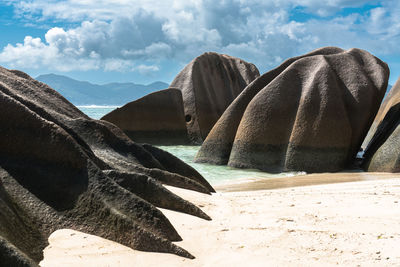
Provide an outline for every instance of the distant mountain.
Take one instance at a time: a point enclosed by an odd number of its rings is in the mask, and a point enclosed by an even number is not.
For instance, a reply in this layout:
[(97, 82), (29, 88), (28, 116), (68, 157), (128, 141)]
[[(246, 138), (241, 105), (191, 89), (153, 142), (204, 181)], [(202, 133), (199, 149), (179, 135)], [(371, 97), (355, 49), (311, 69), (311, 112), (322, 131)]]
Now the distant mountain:
[(36, 79), (47, 84), (51, 87), (56, 90), (72, 103), (75, 105), (122, 105), (146, 95), (152, 92), (168, 88), (168, 84), (161, 82), (156, 82), (146, 85), (131, 83), (111, 83), (102, 85), (94, 84), (84, 81), (75, 80), (66, 76), (51, 74), (45, 74), (37, 77)]

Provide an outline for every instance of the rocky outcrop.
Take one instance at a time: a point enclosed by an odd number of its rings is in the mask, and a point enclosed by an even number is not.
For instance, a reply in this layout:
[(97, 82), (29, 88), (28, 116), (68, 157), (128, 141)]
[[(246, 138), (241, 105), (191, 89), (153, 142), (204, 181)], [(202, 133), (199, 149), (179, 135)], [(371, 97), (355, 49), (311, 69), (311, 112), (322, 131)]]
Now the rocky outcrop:
[(125, 132), (126, 135), (136, 142), (143, 143), (162, 144), (166, 145), (173, 144), (189, 144), (186, 126), (185, 117), (183, 109), (182, 95), (180, 90), (172, 88), (152, 93), (137, 100), (129, 103), (105, 115), (101, 119), (112, 123), (116, 125)]
[(179, 88), (182, 92), (185, 116), (186, 123), (190, 140), (195, 143), (201, 143), (206, 137), (213, 126), (228, 106), (242, 91), (249, 83), (259, 76), (258, 69), (252, 64), (231, 56), (209, 52), (203, 54), (192, 61), (177, 75), (169, 87)]
[(120, 108), (106, 115), (101, 119), (111, 122), (119, 127), (133, 140), (140, 143), (146, 142), (152, 144), (175, 145), (192, 143), (201, 144), (215, 123), (230, 104), (252, 80), (259, 76), (259, 72), (255, 66), (240, 59), (210, 52), (197, 57), (186, 66), (175, 78), (168, 89), (150, 94), (138, 100), (131, 102)]
[(364, 157), (364, 168), (369, 171), (386, 172), (400, 172), (400, 126), (399, 128), (400, 120), (400, 78), (391, 89), (385, 100), (382, 104), (374, 121), (374, 127), (371, 127), (370, 134), (371, 137), (365, 150)]
[(170, 242), (182, 239), (169, 221), (155, 206), (183, 212), (209, 220), (210, 218), (197, 207), (175, 195), (162, 186), (162, 183), (207, 193), (214, 190), (198, 173), (182, 162), (178, 162), (179, 168), (168, 165), (179, 160), (148, 145), (147, 149), (133, 142), (116, 126), (105, 121), (92, 120), (48, 86), (33, 79), (24, 73), (0, 68), (0, 259), (1, 265), (14, 266), (34, 266), (43, 258), (42, 251), (47, 244), (47, 238), (54, 231), (61, 228), (69, 228), (100, 236), (139, 250), (173, 253), (184, 257), (193, 258), (191, 254)]
[(396, 104), (400, 102), (400, 95), (398, 96), (400, 89), (399, 85), (395, 87), (389, 88), (390, 84), (387, 89), (386, 92), (388, 92), (386, 96), (381, 104), (381, 105), (375, 118), (362, 144), (362, 148), (365, 150), (372, 138), (376, 131), (378, 126), (382, 121), (384, 117), (387, 113), (390, 108)]
[(378, 109), (388, 83), (389, 69), (385, 63), (365, 51), (358, 49), (343, 50), (335, 47), (328, 47), (314, 50), (308, 54), (286, 60), (278, 67), (264, 74), (248, 85), (226, 110), (211, 131), (196, 157), (196, 162), (206, 162), (244, 168), (256, 168), (271, 172), (294, 171), (320, 172), (341, 170), (353, 161)]

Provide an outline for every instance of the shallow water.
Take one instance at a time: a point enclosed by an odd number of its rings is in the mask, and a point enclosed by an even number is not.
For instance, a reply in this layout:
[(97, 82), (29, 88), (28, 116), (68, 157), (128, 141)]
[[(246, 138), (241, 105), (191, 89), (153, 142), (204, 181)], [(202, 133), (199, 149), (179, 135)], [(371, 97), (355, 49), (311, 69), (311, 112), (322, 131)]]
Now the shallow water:
[(304, 172), (293, 172), (274, 174), (269, 173), (260, 171), (253, 169), (238, 169), (223, 165), (222, 166), (214, 165), (203, 163), (194, 163), (194, 159), (196, 154), (200, 148), (200, 146), (157, 146), (164, 150), (169, 152), (182, 160), (194, 168), (208, 180), (211, 184), (215, 185), (223, 183), (230, 182), (234, 181), (239, 183), (242, 181), (247, 181), (252, 178), (256, 179), (263, 178), (273, 178), (288, 177), (307, 174)]
[[(264, 178), (275, 178), (296, 176), (306, 174), (303, 172), (291, 172), (287, 173), (273, 174), (251, 169), (238, 169), (225, 166), (221, 166), (202, 163), (194, 163), (195, 156), (200, 147), (201, 146), (159, 146), (160, 148), (169, 152), (182, 160), (194, 168), (213, 185), (217, 185), (219, 184), (233, 181), (239, 183), (244, 180)], [(79, 109), (90, 117), (95, 119), (99, 119), (106, 114), (118, 107), (116, 106), (98, 106), (93, 105), (89, 106), (78, 106)]]

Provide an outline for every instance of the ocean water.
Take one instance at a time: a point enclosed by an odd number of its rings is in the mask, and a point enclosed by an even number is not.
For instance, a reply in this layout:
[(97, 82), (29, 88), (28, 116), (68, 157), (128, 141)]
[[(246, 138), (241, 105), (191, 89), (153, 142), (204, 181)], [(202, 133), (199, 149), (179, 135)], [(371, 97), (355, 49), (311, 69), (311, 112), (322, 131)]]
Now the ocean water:
[(222, 184), (227, 182), (231, 183), (232, 182), (238, 183), (250, 180), (274, 178), (295, 176), (307, 174), (304, 172), (292, 172), (275, 174), (264, 172), (254, 169), (243, 169), (233, 168), (228, 166), (222, 165), (221, 166), (203, 163), (195, 163), (194, 159), (197, 153), (201, 146), (157, 146), (160, 148), (174, 155), (182, 160), (191, 166), (195, 169), (207, 179), (207, 181), (213, 185)]
[(120, 106), (103, 106), (91, 105), (88, 105), (84, 106), (77, 106), (80, 110), (90, 117), (94, 119), (99, 119), (105, 115), (106, 114), (119, 107)]
[[(226, 166), (220, 166), (202, 163), (194, 163), (195, 156), (200, 148), (200, 146), (183, 146), (157, 146), (160, 148), (169, 152), (182, 160), (194, 168), (213, 185), (229, 182), (229, 183), (233, 182), (238, 183), (250, 180), (286, 177), (301, 175), (307, 174), (304, 172), (293, 172), (273, 174), (252, 169), (239, 169)], [(90, 117), (95, 119), (99, 119), (106, 114), (118, 107), (119, 106), (99, 106), (92, 105), (88, 106), (78, 106), (79, 109)]]

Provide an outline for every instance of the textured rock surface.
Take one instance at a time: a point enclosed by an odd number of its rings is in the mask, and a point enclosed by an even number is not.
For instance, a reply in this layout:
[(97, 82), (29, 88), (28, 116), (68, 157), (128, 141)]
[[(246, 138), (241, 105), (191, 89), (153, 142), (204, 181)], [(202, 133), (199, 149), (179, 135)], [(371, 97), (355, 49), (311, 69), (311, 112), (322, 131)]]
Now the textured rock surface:
[(137, 100), (129, 103), (107, 114), (101, 119), (112, 123), (116, 125), (121, 129), (133, 140), (140, 143), (163, 144), (188, 144), (189, 142), (186, 127), (181, 90), (170, 88), (152, 93)]
[(353, 161), (378, 109), (388, 83), (389, 70), (386, 64), (365, 51), (357, 49), (343, 50), (332, 46), (313, 51), (308, 54), (286, 60), (278, 67), (262, 75), (245, 88), (226, 110), (211, 131), (201, 148), (196, 158), (197, 162), (207, 162), (217, 164), (227, 164), (235, 167), (256, 168), (271, 172), (294, 171), (320, 172), (341, 170)]
[(252, 64), (231, 56), (208, 52), (196, 58), (187, 65), (175, 78), (169, 87), (179, 88), (182, 91), (185, 117), (190, 140), (195, 143), (200, 143), (204, 140), (215, 123), (229, 105), (241, 92), (249, 83), (259, 76), (257, 68)]
[(374, 120), (370, 128), (366, 137), (363, 142), (362, 147), (365, 150), (371, 140), (371, 139), (375, 133), (378, 126), (382, 121), (385, 116), (391, 107), (400, 102), (400, 81), (398, 80), (396, 84), (392, 87), (382, 103)]
[[(0, 261), (9, 266), (33, 266), (41, 260), (43, 248), (47, 245), (47, 237), (56, 229), (69, 228), (100, 236), (140, 250), (150, 251), (167, 252), (191, 258), (190, 253), (170, 242), (182, 240), (166, 217), (155, 206), (184, 212), (206, 219), (210, 219), (200, 209), (175, 195), (163, 187), (160, 183), (165, 183), (208, 193), (211, 187), (201, 179), (186, 176), (194, 171), (183, 163), (171, 173), (172, 166), (165, 167), (150, 151), (131, 141), (121, 130), (111, 123), (91, 119), (81, 112), (50, 87), (31, 78), (24, 73), (0, 68)], [(168, 154), (159, 160), (168, 162)]]
[(400, 120), (400, 79), (399, 79), (392, 88), (382, 104), (374, 121), (374, 124), (369, 133), (370, 139), (364, 153), (364, 168), (369, 171), (388, 172), (400, 172), (400, 126), (399, 128)]

